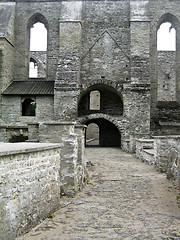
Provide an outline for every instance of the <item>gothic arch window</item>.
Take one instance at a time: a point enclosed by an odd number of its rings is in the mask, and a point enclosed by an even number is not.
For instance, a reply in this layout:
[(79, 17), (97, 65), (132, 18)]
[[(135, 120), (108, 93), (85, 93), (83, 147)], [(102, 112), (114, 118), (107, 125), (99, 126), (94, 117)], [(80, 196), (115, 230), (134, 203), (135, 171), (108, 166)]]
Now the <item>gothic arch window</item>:
[(172, 101), (176, 101), (177, 97), (177, 78), (178, 74), (177, 70), (178, 48), (179, 50), (178, 41), (178, 35), (179, 33), (178, 22), (177, 18), (173, 15), (169, 13), (167, 13), (160, 18), (157, 24), (157, 34), (156, 32), (157, 40), (157, 95), (157, 101), (162, 101), (167, 102)]
[(35, 116), (36, 114), (36, 103), (34, 99), (30, 98), (26, 98), (22, 103), (22, 116)]
[(176, 51), (176, 31), (171, 22), (163, 22), (160, 26), (157, 32), (157, 50), (160, 51)]
[[(43, 15), (39, 14), (34, 14), (30, 19), (28, 24), (29, 38), (29, 77), (32, 78), (45, 78), (46, 76), (46, 64), (47, 52), (48, 32), (48, 25), (47, 21)], [(37, 73), (35, 74), (35, 69), (33, 70), (32, 71), (33, 67), (38, 69), (36, 71)], [(34, 74), (30, 73), (34, 70)], [(37, 59), (33, 62), (32, 59)], [(35, 63), (34, 65), (32, 64)]]
[(47, 30), (44, 24), (40, 22), (36, 22), (38, 23), (33, 24), (31, 28), (30, 29), (30, 51), (47, 51)]

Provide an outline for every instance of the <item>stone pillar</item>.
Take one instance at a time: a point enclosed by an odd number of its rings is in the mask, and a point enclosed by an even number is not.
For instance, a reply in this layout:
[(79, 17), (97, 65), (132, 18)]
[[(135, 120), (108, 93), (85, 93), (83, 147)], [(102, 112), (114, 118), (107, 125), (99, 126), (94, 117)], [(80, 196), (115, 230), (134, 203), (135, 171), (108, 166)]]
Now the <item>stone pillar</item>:
[(148, 17), (148, 9), (149, 1), (142, 0), (144, 1), (131, 1), (130, 4), (130, 23), (131, 45), (131, 82), (137, 84), (150, 83), (149, 63), (150, 47), (150, 21)]
[(129, 129), (131, 129), (131, 134), (135, 134), (148, 133), (150, 130), (150, 78), (149, 67), (150, 45), (150, 21), (148, 17), (148, 9), (149, 1), (130, 1), (130, 45), (131, 49), (130, 53), (131, 65), (131, 84), (124, 84), (124, 115), (128, 119), (129, 123)]
[(80, 66), (80, 59), (81, 37), (81, 15), (82, 1), (75, 1), (73, 2), (62, 2), (61, 18), (59, 25), (60, 30), (59, 34), (60, 44), (59, 61), (56, 75), (54, 97), (54, 107), (55, 119), (70, 120), (76, 119), (77, 109), (77, 99), (78, 95), (77, 84), (79, 82)]

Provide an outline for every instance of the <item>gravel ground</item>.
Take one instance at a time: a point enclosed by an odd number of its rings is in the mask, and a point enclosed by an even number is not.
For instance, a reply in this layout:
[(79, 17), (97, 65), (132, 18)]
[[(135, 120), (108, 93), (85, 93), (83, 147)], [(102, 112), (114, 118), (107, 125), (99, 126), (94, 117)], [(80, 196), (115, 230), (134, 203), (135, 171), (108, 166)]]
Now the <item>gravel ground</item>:
[(136, 159), (135, 157), (116, 148), (86, 148), (86, 159), (91, 163), (89, 167), (89, 177), (87, 186), (74, 198), (62, 198), (60, 210), (55, 213), (52, 219), (48, 218), (39, 225), (24, 236), (17, 238), (17, 240), (89, 240), (93, 239), (144, 240), (157, 240), (161, 239), (166, 240), (180, 240), (180, 206), (177, 200), (178, 192), (171, 183), (166, 179), (166, 175), (158, 172), (152, 167)]

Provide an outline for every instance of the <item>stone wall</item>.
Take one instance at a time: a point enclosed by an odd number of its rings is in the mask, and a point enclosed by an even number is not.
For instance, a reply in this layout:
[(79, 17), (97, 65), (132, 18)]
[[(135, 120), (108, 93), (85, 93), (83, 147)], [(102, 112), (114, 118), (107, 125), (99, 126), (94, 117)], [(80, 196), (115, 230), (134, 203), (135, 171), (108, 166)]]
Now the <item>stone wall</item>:
[[(179, 101), (179, 80), (180, 68), (178, 67), (180, 63), (180, 40), (179, 42), (180, 37), (180, 33), (178, 23), (179, 25), (178, 20), (180, 17), (180, 13), (179, 8), (180, 6), (178, 1), (173, 1), (165, 0), (161, 1), (157, 0), (152, 0), (154, 1), (149, 1), (149, 17), (151, 21), (150, 26), (151, 24), (150, 46), (150, 66), (151, 66), (150, 70), (151, 80), (151, 117), (155, 117), (154, 116), (157, 112), (156, 108), (158, 97), (158, 95), (157, 97), (159, 87), (158, 85), (158, 76), (160, 76), (158, 73), (158, 55), (162, 53), (157, 53), (157, 31), (160, 24), (164, 21), (168, 21), (173, 23), (173, 24), (176, 28), (176, 35), (177, 39), (176, 44), (176, 57), (175, 55), (176, 63), (176, 69), (173, 73), (171, 79), (172, 77), (175, 81), (174, 77), (176, 74), (176, 92), (177, 90), (176, 101), (180, 102)], [(165, 71), (170, 69), (170, 65), (172, 66), (174, 71), (174, 59), (173, 62), (173, 66), (172, 63), (167, 63), (167, 69), (165, 69)], [(173, 95), (168, 93), (167, 96), (170, 100), (170, 96), (174, 98), (174, 92)], [(159, 79), (161, 82), (164, 80), (164, 76), (162, 80)], [(164, 52), (165, 55), (170, 54)], [(168, 90), (164, 90), (165, 93)], [(164, 95), (163, 98), (167, 98)], [(165, 60), (164, 58), (164, 62), (165, 64)], [(161, 75), (162, 77), (162, 73), (161, 71)], [(169, 61), (168, 59), (167, 62)], [(168, 71), (167, 74), (169, 73)]]
[(36, 105), (36, 116), (22, 116), (22, 101), (27, 97), (32, 97), (30, 96), (22, 96), (24, 97), (18, 96), (3, 96), (2, 101), (2, 119), (5, 120), (6, 118), (6, 124), (12, 124), (16, 125), (19, 123), (20, 125), (29, 123), (30, 122), (36, 122), (46, 120), (50, 120), (52, 119), (54, 114), (53, 102), (53, 96), (37, 96), (32, 98), (35, 99)]
[(129, 24), (129, 1), (83, 1), (82, 14), (82, 44), (81, 53), (82, 57), (81, 68), (81, 83), (85, 83), (94, 81), (99, 79), (104, 78), (108, 81), (117, 81), (122, 83), (129, 81), (129, 41), (130, 37)]
[(1, 131), (0, 138), (0, 142), (8, 143), (9, 142), (13, 143), (18, 142), (26, 142), (24, 141), (28, 140), (28, 128), (23, 126), (15, 126), (1, 125), (0, 128), (0, 133)]
[(0, 9), (1, 13), (0, 22), (0, 50), (2, 50), (2, 56), (1, 75), (1, 90), (3, 91), (9, 84), (13, 79), (14, 61), (11, 59), (14, 59), (14, 31), (15, 11), (15, 4), (13, 3), (0, 3)]
[(158, 77), (157, 94), (158, 92), (157, 100), (160, 101), (176, 101), (176, 52), (172, 52), (168, 51), (169, 52), (163, 51), (159, 51), (161, 52), (158, 52), (157, 62), (158, 72)]
[(153, 146), (154, 148), (154, 140), (152, 139), (136, 139), (136, 148), (135, 153), (136, 151), (136, 157), (142, 161), (146, 161), (149, 164), (155, 164), (154, 153)]
[(44, 218), (51, 214), (59, 206), (60, 192), (60, 178), (59, 174), (60, 166), (60, 144), (25, 144), (19, 143), (21, 144), (1, 144), (0, 147), (1, 151), (0, 156), (0, 165), (1, 171), (0, 182), (1, 186), (0, 201), (0, 238), (4, 240), (15, 239), (16, 236), (25, 232)]
[(126, 84), (128, 85), (124, 85), (123, 95), (124, 103), (124, 110), (123, 115), (125, 120), (127, 121), (126, 126), (126, 137), (130, 138), (130, 134), (149, 134), (150, 128), (150, 90), (149, 85), (136, 85)]
[(47, 55), (46, 51), (31, 51), (30, 53), (30, 57), (31, 57), (36, 61), (38, 65), (37, 67), (38, 69), (37, 74), (37, 78), (45, 78), (46, 76), (46, 61)]
[(46, 80), (54, 80), (56, 72), (58, 60), (59, 48), (59, 17), (61, 10), (61, 2), (44, 2), (42, 8), (42, 3), (37, 1), (38, 2), (28, 2), (17, 2), (16, 5), (15, 33), (15, 47), (16, 51), (15, 58), (15, 69), (14, 76), (15, 80), (20, 80), (25, 81), (28, 79), (29, 63), (29, 30), (28, 28), (31, 22), (31, 18), (36, 14), (40, 14), (45, 17), (47, 21), (48, 39), (47, 60), (46, 73)]
[(147, 163), (155, 165), (156, 169), (167, 174), (167, 178), (171, 180), (174, 184), (174, 185), (178, 187), (178, 188), (180, 192), (180, 140), (180, 136), (177, 136), (167, 135), (165, 136), (154, 136), (153, 139), (136, 139), (136, 157), (143, 161), (147, 162)]
[(74, 196), (75, 193), (83, 186), (85, 178), (85, 172), (86, 164), (84, 158), (84, 136), (83, 127), (75, 128), (75, 123), (71, 122), (42, 122), (39, 124), (38, 133), (39, 141), (41, 142), (58, 143), (62, 143), (61, 160), (61, 169), (60, 173), (61, 181), (61, 191), (62, 195)]
[(180, 189), (180, 136), (168, 136), (168, 138), (164, 136), (156, 136), (154, 140), (154, 153), (155, 163), (158, 168), (161, 172), (162, 171), (167, 173), (167, 177), (174, 182), (177, 187), (178, 185), (179, 191)]

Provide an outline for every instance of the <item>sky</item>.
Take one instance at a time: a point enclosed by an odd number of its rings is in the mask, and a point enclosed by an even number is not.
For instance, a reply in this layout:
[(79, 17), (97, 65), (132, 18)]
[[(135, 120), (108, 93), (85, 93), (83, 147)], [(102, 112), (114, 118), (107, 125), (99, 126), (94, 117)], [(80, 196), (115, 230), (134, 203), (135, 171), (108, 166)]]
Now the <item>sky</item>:
[(46, 51), (47, 49), (47, 31), (44, 25), (44, 24), (37, 22), (39, 23), (34, 24), (34, 27), (31, 28), (30, 33), (30, 51)]
[(162, 24), (158, 30), (157, 35), (157, 50), (160, 51), (166, 50), (167, 51), (175, 51), (176, 49), (176, 32), (174, 28), (171, 28), (171, 23), (167, 22)]

